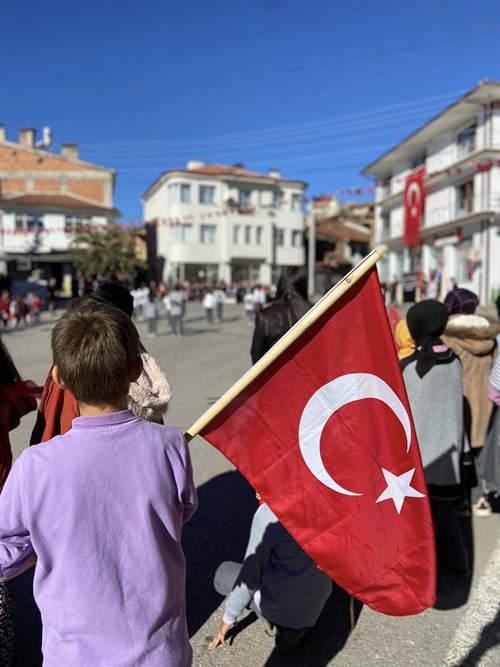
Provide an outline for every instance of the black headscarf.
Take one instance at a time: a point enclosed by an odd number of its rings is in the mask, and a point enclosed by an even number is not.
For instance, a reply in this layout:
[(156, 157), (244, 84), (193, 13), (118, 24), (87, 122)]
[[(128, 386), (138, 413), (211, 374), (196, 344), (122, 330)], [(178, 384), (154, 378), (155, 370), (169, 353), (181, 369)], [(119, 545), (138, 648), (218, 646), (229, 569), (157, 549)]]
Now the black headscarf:
[[(441, 355), (433, 350), (433, 346), (441, 346), (445, 344), (439, 339), (446, 326), (448, 319), (448, 309), (446, 305), (434, 300), (426, 300), (416, 304), (409, 309), (406, 319), (410, 333), (415, 340), (417, 349), (416, 354), (417, 360), (416, 371), (420, 378), (423, 378), (440, 359)], [(452, 354), (450, 350), (446, 350), (448, 355)]]

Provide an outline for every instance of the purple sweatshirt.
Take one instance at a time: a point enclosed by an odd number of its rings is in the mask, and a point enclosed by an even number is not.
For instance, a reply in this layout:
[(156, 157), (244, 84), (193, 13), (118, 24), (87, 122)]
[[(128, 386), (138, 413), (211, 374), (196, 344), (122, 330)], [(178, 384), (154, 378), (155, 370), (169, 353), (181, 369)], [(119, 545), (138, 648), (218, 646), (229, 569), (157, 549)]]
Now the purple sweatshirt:
[(46, 443), (25, 450), (13, 467), (0, 498), (0, 579), (14, 575), (34, 550), (38, 557), (34, 580), (34, 595), (42, 614), (44, 667), (184, 667), (191, 665), (192, 659), (185, 614), (185, 561), (180, 542), (182, 527), (196, 509), (197, 500), (188, 448), (179, 429), (140, 420), (128, 410), (100, 417), (77, 417), (69, 432)]

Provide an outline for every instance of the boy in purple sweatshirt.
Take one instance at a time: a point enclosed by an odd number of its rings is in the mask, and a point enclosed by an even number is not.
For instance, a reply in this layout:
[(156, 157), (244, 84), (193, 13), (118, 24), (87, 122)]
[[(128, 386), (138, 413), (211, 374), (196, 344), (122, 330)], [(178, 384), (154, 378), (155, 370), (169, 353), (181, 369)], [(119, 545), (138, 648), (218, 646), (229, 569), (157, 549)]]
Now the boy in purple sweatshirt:
[(35, 563), (34, 594), (42, 615), (44, 664), (48, 667), (187, 667), (193, 662), (185, 615), (185, 561), (180, 542), (182, 527), (196, 509), (197, 501), (187, 444), (179, 429), (141, 420), (126, 408), (129, 384), (141, 373), (138, 332), (130, 319), (122, 312), (107, 305), (82, 301), (81, 306), (72, 307), (54, 327), (52, 338), (55, 383), (70, 390), (77, 400), (81, 416), (73, 420), (72, 430), (45, 443), (25, 450), (13, 467), (0, 498), (0, 580), (14, 577)]

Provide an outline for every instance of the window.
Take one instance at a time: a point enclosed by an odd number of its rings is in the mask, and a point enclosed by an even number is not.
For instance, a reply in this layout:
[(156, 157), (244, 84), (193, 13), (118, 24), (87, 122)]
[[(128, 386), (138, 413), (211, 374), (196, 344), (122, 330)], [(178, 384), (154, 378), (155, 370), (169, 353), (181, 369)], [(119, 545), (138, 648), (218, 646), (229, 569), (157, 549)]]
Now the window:
[(250, 243), (251, 245), (251, 226), (247, 225), (245, 228), (245, 244), (249, 245)]
[(292, 195), (291, 204), (291, 210), (294, 211), (301, 211), (302, 209), (302, 202), (303, 198), (301, 194), (294, 194)]
[(193, 243), (194, 239), (193, 232), (193, 225), (189, 224), (182, 224), (174, 227), (174, 241), (178, 243)]
[(388, 212), (384, 212), (386, 213), (382, 213), (381, 218), (382, 225), (381, 226), (381, 240), (385, 240), (389, 238), (390, 238), (390, 216)]
[(208, 225), (202, 224), (200, 227), (200, 242), (203, 244), (216, 244), (216, 225)]
[(239, 192), (239, 206), (244, 208), (246, 207), (250, 207), (251, 205), (251, 200), (252, 190), (240, 189)]
[(283, 200), (283, 194), (282, 190), (275, 190), (273, 193), (273, 203), (274, 207), (278, 209), (281, 208)]
[(15, 220), (15, 228), (17, 231), (21, 231), (25, 230), (33, 232), (37, 232), (44, 228), (43, 217), (39, 216), (20, 215), (16, 215)]
[(215, 187), (211, 186), (200, 186), (199, 191), (199, 204), (211, 205), (214, 203)]
[(411, 169), (413, 170), (425, 164), (426, 159), (426, 155), (427, 154), (423, 153), (413, 160), (411, 164)]
[(476, 124), (474, 123), (466, 129), (461, 132), (457, 134), (457, 149), (458, 157), (462, 157), (467, 155), (475, 150)]
[(473, 211), (473, 181), (471, 180), (457, 187), (457, 215), (465, 215)]
[(65, 216), (65, 224), (64, 231), (67, 233), (75, 233), (83, 231), (85, 227), (90, 225), (90, 219), (77, 216)]
[(190, 203), (190, 184), (184, 184), (181, 183), (177, 184), (172, 184), (170, 187), (171, 199), (172, 203)]
[(302, 247), (303, 245), (303, 232), (301, 231), (293, 231), (292, 234), (292, 246), (295, 247)]
[(276, 228), (275, 231), (275, 245), (278, 246), (283, 246), (284, 244), (284, 231), (285, 230)]
[(380, 198), (384, 198), (390, 195), (391, 193), (391, 179), (392, 178), (388, 177), (381, 182), (380, 187)]
[(233, 228), (233, 243), (234, 245), (238, 245), (240, 242), (240, 225), (235, 225)]
[(257, 226), (256, 229), (256, 245), (262, 245), (262, 233), (263, 229), (262, 226)]

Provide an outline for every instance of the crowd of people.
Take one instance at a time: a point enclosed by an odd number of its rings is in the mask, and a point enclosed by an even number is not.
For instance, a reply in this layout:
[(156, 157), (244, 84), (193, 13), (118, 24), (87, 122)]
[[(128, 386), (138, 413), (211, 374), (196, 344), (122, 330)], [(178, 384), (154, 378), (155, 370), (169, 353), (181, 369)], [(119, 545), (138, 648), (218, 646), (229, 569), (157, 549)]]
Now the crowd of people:
[[(182, 335), (185, 309), (191, 295), (181, 283), (170, 289), (149, 285), (131, 291), (117, 284), (106, 284), (71, 303), (52, 331), (53, 364), (42, 389), (22, 381), (3, 343), (0, 352), (0, 487), (0, 632), (2, 665), (12, 661), (12, 588), (9, 580), (35, 564), (35, 596), (44, 621), (43, 650), (47, 664), (103, 665), (122, 664), (189, 666), (192, 660), (185, 614), (185, 563), (181, 545), (182, 526), (196, 510), (197, 499), (188, 447), (180, 430), (163, 424), (171, 393), (167, 378), (140, 341), (133, 319), (148, 321), (148, 335), (155, 335), (160, 306), (166, 310), (173, 332)], [(395, 339), (423, 460), (435, 529), (438, 560), (462, 577), (471, 577), (471, 566), (460, 528), (462, 518), (490, 516), (495, 495), (500, 491), (500, 470), (498, 408), (500, 401), (500, 322), (475, 314), (479, 299), (471, 291), (455, 287), (443, 302), (431, 298), (413, 305), (396, 326)], [(254, 517), (243, 562), (224, 561), (215, 573), (214, 586), (226, 599), (222, 622), (210, 645), (213, 650), (226, 642), (227, 635), (245, 608), (252, 608), (275, 639), (278, 652), (294, 650), (317, 620), (332, 589), (332, 583), (279, 522), (269, 506), (261, 501)], [(251, 358), (255, 364), (310, 308), (304, 271), (285, 270), (269, 303), (269, 294), (259, 286), (242, 293), (243, 307), (253, 328)], [(31, 410), (38, 410), (30, 444), (13, 467), (8, 433)], [(222, 284), (199, 292), (207, 323), (223, 319), (228, 289)]]
[(28, 292), (24, 295), (11, 296), (6, 289), (0, 295), (0, 314), (3, 330), (16, 329), (22, 328), (40, 323), (40, 315), (45, 302), (37, 292)]

